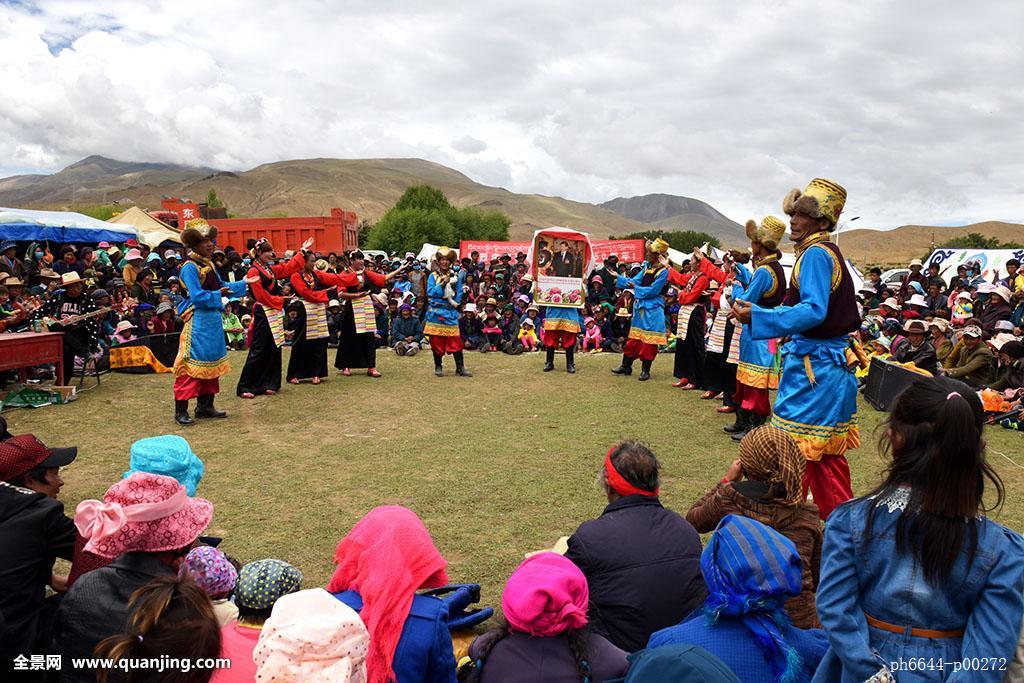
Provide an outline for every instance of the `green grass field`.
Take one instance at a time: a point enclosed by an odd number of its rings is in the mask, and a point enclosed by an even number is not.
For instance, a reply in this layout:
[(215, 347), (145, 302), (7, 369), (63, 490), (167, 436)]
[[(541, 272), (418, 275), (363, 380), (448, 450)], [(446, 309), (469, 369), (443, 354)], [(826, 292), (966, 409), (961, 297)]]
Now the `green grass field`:
[[(610, 375), (619, 358), (608, 354), (578, 356), (576, 376), (564, 373), (564, 356), (556, 359), (557, 372), (541, 373), (541, 355), (468, 354), (467, 363), (475, 377), (455, 378), (449, 356), (444, 379), (434, 378), (429, 352), (405, 359), (383, 351), (378, 356), (383, 378), (333, 376), (321, 385), (285, 386), (281, 395), (246, 401), (234, 397), (234, 387), (245, 353), (232, 351), (233, 372), (223, 380), (218, 406), (231, 416), (182, 429), (172, 421), (171, 375), (104, 375), (101, 387), (83, 392), (72, 405), (6, 412), (13, 433), (33, 432), (50, 445), (79, 445), (79, 460), (62, 472), (66, 483), (61, 496), (70, 513), (83, 498), (98, 497), (127, 469), (130, 444), (140, 438), (169, 432), (184, 435), (207, 466), (198, 493), (216, 504), (210, 534), (224, 536), (224, 549), (244, 562), (273, 555), (301, 567), (308, 587), (323, 585), (331, 574), (334, 545), (362, 514), (378, 504), (402, 504), (421, 515), (448, 562), (451, 580), (483, 583), (485, 603), (498, 605), (502, 583), (527, 551), (543, 548), (602, 511), (604, 500), (596, 479), (608, 446), (620, 438), (646, 441), (663, 462), (663, 502), (680, 513), (723, 476), (738, 450), (720, 427), (733, 418), (715, 413), (715, 404), (671, 387), (671, 355), (656, 359), (652, 382)], [(1020, 531), (1024, 526), (1024, 506), (1017, 496), (1024, 481), (1024, 471), (993, 451), (1023, 462), (1021, 433), (988, 428), (989, 458), (1004, 479), (1009, 498), (996, 519)], [(850, 454), (855, 492), (865, 492), (876, 482), (883, 465), (875, 446), (875, 430), (882, 415), (863, 403), (861, 412), (863, 448)]]

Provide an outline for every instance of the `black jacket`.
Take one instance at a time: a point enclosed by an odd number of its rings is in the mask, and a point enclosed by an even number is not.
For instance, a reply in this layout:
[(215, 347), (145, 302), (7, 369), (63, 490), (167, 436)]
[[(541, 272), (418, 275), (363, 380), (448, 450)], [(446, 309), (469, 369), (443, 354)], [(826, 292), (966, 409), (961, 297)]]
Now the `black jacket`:
[(916, 366), (933, 374), (936, 372), (937, 364), (937, 355), (935, 350), (930, 342), (926, 341), (916, 349), (912, 348), (909, 343), (905, 344), (896, 352), (895, 356), (896, 360), (902, 363), (914, 362)]
[(63, 504), (40, 493), (0, 482), (0, 617), (0, 654), (6, 667), (16, 654), (44, 654), (49, 652), (50, 625), (44, 615), (45, 590), (50, 580), (55, 557), (71, 560), (76, 534), (73, 521), (64, 514)]
[(587, 577), (590, 592), (592, 628), (624, 651), (633, 652), (644, 649), (651, 633), (678, 623), (704, 601), (706, 590), (700, 567), (701, 541), (694, 527), (680, 515), (663, 507), (658, 499), (639, 495), (630, 495), (609, 504), (599, 518), (583, 523), (569, 539), (567, 557), (575, 563)]
[(61, 682), (79, 681), (90, 682), (95, 680), (95, 671), (73, 669), (72, 658), (89, 658), (101, 640), (123, 632), (130, 598), (135, 591), (156, 577), (174, 573), (170, 568), (148, 553), (130, 552), (120, 556), (108, 565), (82, 575), (73, 585), (64, 598), (58, 612), (62, 661)]

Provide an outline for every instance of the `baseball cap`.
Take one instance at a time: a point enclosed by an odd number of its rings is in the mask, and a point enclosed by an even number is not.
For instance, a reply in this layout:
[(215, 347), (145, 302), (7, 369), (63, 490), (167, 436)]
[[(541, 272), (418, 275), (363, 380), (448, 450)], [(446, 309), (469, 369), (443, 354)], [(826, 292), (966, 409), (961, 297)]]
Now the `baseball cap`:
[(8, 481), (24, 474), (37, 467), (62, 467), (71, 463), (77, 457), (77, 447), (49, 448), (32, 434), (25, 434), (12, 437), (0, 444), (0, 479)]
[(974, 325), (970, 325), (964, 329), (963, 334), (964, 336), (968, 336), (976, 338), (982, 338), (982, 332), (980, 328)]

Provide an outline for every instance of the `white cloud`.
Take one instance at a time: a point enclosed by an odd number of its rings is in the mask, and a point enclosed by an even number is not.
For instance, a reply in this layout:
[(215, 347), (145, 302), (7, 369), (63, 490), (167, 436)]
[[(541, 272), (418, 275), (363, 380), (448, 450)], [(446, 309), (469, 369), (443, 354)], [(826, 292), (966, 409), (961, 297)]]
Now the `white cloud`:
[(46, 0), (0, 8), (0, 173), (52, 171), (91, 153), (136, 160), (169, 161), (240, 170), (278, 159), (320, 156), (359, 157), (420, 156), (455, 167), (478, 180), (518, 190), (599, 202), (618, 195), (666, 192), (702, 198), (736, 219), (778, 211), (782, 194), (818, 174), (847, 186), (850, 211), (864, 227), (997, 218), (1023, 219), (1024, 140), (1017, 123), (1024, 108), (1024, 49), (1016, 34), (1024, 21), (1024, 6), (1014, 0), (997, 0), (974, 6), (947, 0), (920, 5), (872, 0), (822, 4), (799, 0), (734, 3), (492, 2), (306, 2)]

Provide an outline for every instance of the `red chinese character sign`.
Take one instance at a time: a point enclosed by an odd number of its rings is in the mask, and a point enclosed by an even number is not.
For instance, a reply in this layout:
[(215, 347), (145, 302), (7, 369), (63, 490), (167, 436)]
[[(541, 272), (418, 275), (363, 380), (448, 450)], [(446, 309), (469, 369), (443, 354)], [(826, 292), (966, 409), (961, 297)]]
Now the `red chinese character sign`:
[(534, 302), (540, 305), (563, 307), (584, 308), (586, 291), (584, 277), (593, 267), (594, 251), (588, 234), (567, 228), (556, 227), (536, 231), (527, 256), (534, 282)]

